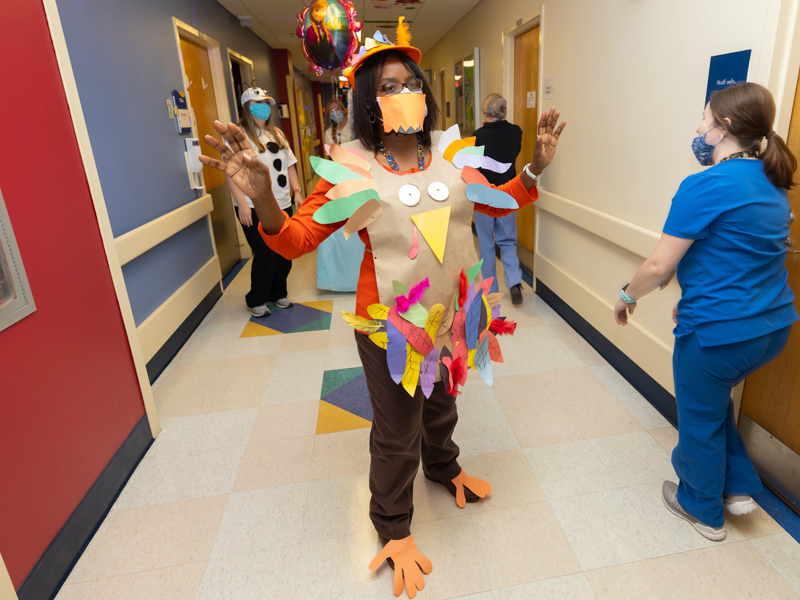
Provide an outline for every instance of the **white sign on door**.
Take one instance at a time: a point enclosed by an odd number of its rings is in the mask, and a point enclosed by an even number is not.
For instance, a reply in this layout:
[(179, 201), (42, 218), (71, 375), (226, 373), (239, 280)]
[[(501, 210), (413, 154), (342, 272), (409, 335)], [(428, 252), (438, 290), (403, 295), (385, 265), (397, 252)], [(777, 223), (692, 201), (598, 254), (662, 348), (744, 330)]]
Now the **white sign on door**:
[(543, 99), (551, 99), (555, 97), (555, 83), (554, 78), (544, 78), (544, 92)]
[(531, 92), (527, 92), (526, 103), (526, 108), (536, 108), (536, 92), (534, 91), (529, 91)]

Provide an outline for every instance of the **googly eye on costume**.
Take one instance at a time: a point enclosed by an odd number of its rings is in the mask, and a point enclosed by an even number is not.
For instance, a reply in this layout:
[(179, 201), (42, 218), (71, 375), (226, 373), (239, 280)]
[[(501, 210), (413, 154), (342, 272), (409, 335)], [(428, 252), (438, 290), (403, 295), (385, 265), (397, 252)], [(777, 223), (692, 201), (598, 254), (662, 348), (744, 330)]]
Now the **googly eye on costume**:
[(429, 185), (427, 190), (428, 194), (433, 200), (441, 202), (446, 200), (449, 196), (449, 189), (444, 183), (440, 182), (434, 182)]
[(416, 185), (410, 184), (406, 184), (401, 187), (399, 191), (399, 197), (402, 203), (407, 206), (412, 207), (416, 205), (420, 202), (421, 194), (419, 189)]

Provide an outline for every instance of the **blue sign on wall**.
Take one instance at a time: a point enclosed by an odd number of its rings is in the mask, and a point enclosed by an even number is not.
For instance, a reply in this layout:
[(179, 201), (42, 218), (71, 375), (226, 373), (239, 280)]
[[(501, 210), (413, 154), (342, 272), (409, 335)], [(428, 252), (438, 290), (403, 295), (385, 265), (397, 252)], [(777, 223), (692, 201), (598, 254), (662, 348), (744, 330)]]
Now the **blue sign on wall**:
[(747, 75), (751, 53), (751, 49), (737, 52), (714, 56), (711, 57), (706, 97), (704, 105), (708, 103), (712, 94), (717, 91), (738, 83), (744, 83), (747, 79)]

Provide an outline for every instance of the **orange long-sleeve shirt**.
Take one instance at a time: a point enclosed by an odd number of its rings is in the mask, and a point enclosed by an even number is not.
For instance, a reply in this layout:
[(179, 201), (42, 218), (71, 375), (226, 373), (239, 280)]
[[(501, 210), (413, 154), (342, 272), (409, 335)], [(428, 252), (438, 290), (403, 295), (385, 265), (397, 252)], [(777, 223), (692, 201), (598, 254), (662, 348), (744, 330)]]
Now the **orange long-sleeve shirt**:
[[(321, 180), (313, 191), (303, 203), (293, 218), (287, 217), (278, 233), (274, 235), (266, 235), (259, 223), (259, 230), (266, 244), (273, 250), (288, 259), (294, 259), (314, 250), (326, 239), (345, 224), (345, 221), (323, 225), (313, 219), (314, 212), (328, 201), (326, 194), (333, 186), (325, 180)], [(367, 248), (361, 264), (356, 301), (356, 314), (368, 319), (367, 306), (380, 302), (370, 240), (366, 229), (357, 232)], [(514, 197), (520, 208), (530, 204), (539, 198), (536, 185), (529, 192), (525, 187), (519, 175), (507, 183), (496, 187)], [(501, 209), (475, 203), (475, 211), (494, 217), (506, 216), (518, 209)], [(411, 171), (397, 173), (398, 177), (419, 171), (413, 168)]]

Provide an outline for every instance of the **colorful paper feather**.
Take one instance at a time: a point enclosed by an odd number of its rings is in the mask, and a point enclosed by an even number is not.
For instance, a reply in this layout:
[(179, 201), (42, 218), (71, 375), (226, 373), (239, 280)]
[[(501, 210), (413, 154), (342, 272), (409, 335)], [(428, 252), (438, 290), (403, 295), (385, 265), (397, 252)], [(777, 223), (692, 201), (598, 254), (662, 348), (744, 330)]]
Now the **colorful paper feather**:
[(466, 309), (465, 330), (465, 340), (469, 349), (474, 349), (478, 341), (481, 329), (480, 326), (481, 318), (481, 314), (485, 315), (485, 310), (481, 294), (481, 298), (475, 298), (471, 301)]
[(426, 398), (430, 398), (434, 385), (438, 363), (439, 352), (439, 348), (433, 348), (429, 354), (423, 359), (420, 370), (420, 385)]
[(399, 316), (395, 307), (389, 309), (388, 319), (400, 332), (403, 337), (419, 352), (424, 356), (428, 354), (433, 346), (433, 342), (425, 329), (421, 328)]
[(500, 346), (498, 341), (494, 334), (490, 331), (487, 332), (488, 342), (488, 349), (491, 360), (494, 362), (504, 363), (503, 358)]
[(392, 322), (388, 320), (387, 325), (387, 363), (392, 379), (396, 384), (400, 384), (403, 378), (406, 366), (407, 348), (406, 350), (407, 343), (402, 334)]
[(439, 326), (440, 331), (445, 332), (451, 328), (455, 312), (454, 301), (455, 303), (455, 291), (451, 296), (447, 304)]
[(444, 312), (444, 306), (441, 304), (436, 304), (430, 308), (428, 319), (425, 326), (425, 330), (434, 344), (435, 344), (437, 335)]
[(475, 352), (474, 359), (475, 368), (487, 384), (491, 386), (493, 382), (492, 376), (491, 363), (488, 346), (489, 340), (489, 332), (485, 330), (478, 345)]
[(383, 332), (379, 332), (369, 335), (370, 340), (382, 349), (387, 350), (388, 340), (387, 332)]
[(423, 355), (415, 350), (410, 343), (407, 346), (407, 355), (405, 368), (402, 379), (402, 385), (409, 395), (413, 397), (416, 391), (416, 388), (420, 378), (421, 364), (423, 359)]
[(389, 308), (379, 303), (374, 303), (376, 304), (369, 305), (367, 309), (368, 314), (374, 319), (381, 319), (386, 320), (388, 317)]

